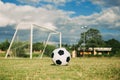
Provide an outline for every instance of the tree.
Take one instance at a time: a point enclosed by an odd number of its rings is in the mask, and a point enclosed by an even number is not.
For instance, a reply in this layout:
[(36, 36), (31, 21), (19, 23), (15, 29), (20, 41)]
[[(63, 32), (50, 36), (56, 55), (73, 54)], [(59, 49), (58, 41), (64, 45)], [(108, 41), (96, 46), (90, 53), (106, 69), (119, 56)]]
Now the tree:
[(27, 50), (29, 45), (28, 42), (21, 42), (17, 41), (19, 42), (14, 42), (11, 48), (12, 54), (11, 53), (12, 56), (21, 57), (27, 57), (29, 56), (25, 53), (28, 52), (25, 50)]
[(5, 40), (5, 41), (1, 43), (0, 48), (1, 50), (6, 51), (8, 48), (10, 44), (8, 40)]
[(56, 48), (55, 46), (51, 45), (47, 45), (45, 52), (46, 57), (47, 56), (51, 56), (52, 51)]
[(120, 42), (115, 39), (111, 39), (107, 41), (105, 41), (106, 45), (106, 46), (111, 47), (112, 47), (112, 52), (114, 55), (118, 53), (119, 53), (120, 56)]
[(81, 38), (78, 43), (78, 45), (81, 45), (84, 41), (85, 39), (85, 46), (88, 47), (98, 47), (105, 46), (105, 44), (103, 40), (102, 41), (102, 37), (100, 31), (96, 29), (90, 28), (88, 31), (81, 33)]
[[(45, 46), (44, 45), (43, 43), (37, 42), (33, 44), (33, 51), (38, 51), (43, 50)], [(46, 56), (50, 56), (52, 52), (55, 48), (55, 46), (51, 45), (47, 45), (47, 46), (44, 53)]]
[(43, 50), (44, 46), (43, 43), (37, 42), (38, 43), (34, 43), (33, 46), (33, 51), (38, 51)]

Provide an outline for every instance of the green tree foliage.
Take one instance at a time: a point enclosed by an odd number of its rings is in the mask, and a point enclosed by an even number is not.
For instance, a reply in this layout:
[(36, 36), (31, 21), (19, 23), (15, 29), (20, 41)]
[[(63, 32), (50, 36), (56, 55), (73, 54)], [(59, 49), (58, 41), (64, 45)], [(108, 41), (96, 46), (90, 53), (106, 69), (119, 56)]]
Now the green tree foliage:
[(102, 38), (102, 36), (99, 30), (91, 28), (85, 32), (81, 33), (81, 39), (79, 40), (78, 45), (82, 45), (80, 44), (84, 43), (84, 39), (85, 39), (86, 47), (98, 47), (105, 46), (105, 44)]
[(6, 40), (0, 44), (0, 49), (4, 51), (6, 51), (8, 48), (10, 44), (8, 40)]
[(56, 48), (55, 46), (51, 45), (47, 45), (45, 52), (46, 57), (47, 56), (51, 56), (52, 51)]
[(84, 39), (86, 44), (85, 45), (86, 49), (88, 47), (89, 48), (90, 47), (94, 47), (92, 48), (97, 47), (111, 47), (112, 49), (112, 53), (111, 51), (112, 55), (111, 53), (112, 57), (113, 55), (118, 56), (120, 56), (120, 42), (115, 39), (111, 39), (107, 41), (104, 41), (102, 38), (102, 36), (99, 30), (91, 28), (92, 29), (90, 29), (85, 32), (81, 33), (81, 37), (77, 45), (76, 44), (77, 48), (80, 47), (81, 44), (84, 43)]
[[(45, 45), (43, 43), (37, 42), (38, 43), (34, 43), (33, 46), (33, 51), (38, 51), (42, 50), (43, 51)], [(52, 52), (55, 48), (55, 46), (51, 45), (47, 45), (47, 46), (44, 53), (46, 57), (47, 56), (50, 56)]]
[(105, 40), (106, 46), (111, 47), (112, 47), (112, 51), (113, 55), (119, 55), (120, 57), (120, 42), (115, 39), (111, 39), (107, 41), (106, 42)]
[(43, 43), (37, 42), (38, 43), (34, 43), (33, 46), (33, 51), (38, 51), (43, 50), (44, 46)]
[(19, 42), (14, 42), (11, 48), (12, 52), (13, 52), (13, 56), (20, 57), (28, 57), (27, 52), (29, 46), (28, 42), (21, 42), (17, 41)]

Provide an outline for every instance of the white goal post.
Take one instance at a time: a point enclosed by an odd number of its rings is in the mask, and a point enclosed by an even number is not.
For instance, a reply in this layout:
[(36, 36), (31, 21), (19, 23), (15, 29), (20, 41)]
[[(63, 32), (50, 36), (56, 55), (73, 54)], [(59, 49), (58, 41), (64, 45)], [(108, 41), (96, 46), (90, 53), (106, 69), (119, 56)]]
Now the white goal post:
[[(62, 43), (62, 36), (61, 32), (59, 32), (56, 30), (48, 28), (44, 26), (42, 26), (35, 24), (31, 23), (30, 26), (30, 59), (32, 59), (32, 55), (33, 51), (32, 52), (33, 48), (33, 30), (34, 26), (35, 26), (42, 29), (46, 30), (50, 32), (46, 41), (45, 40), (45, 45), (41, 55), (40, 58), (42, 58), (46, 48), (49, 40), (51, 36), (51, 35), (55, 34), (59, 34), (59, 46), (61, 49)], [(19, 26), (18, 28), (19, 23), (16, 28), (15, 32), (10, 43), (10, 45), (5, 56), (6, 59), (10, 53), (10, 50), (12, 46), (17, 33), (19, 28)]]

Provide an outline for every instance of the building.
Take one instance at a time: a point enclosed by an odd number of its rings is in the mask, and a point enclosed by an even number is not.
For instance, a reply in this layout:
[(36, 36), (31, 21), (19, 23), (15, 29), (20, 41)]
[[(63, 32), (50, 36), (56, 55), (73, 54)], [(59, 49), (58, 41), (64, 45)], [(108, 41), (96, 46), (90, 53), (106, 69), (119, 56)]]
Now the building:
[(105, 54), (109, 55), (112, 50), (112, 48), (108, 47), (110, 48), (106, 47), (96, 47), (94, 48), (89, 48), (85, 50), (81, 49), (80, 50), (80, 55), (92, 55), (90, 54), (96, 55), (100, 55)]
[(2, 51), (0, 48), (0, 53), (5, 53), (5, 51)]

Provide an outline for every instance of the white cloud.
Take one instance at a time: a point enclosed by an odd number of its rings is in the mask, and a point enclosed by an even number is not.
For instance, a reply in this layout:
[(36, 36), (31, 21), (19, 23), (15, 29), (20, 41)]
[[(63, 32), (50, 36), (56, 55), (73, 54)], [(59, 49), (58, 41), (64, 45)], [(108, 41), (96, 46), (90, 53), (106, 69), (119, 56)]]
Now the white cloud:
[[(55, 27), (55, 25), (53, 25), (52, 23), (44, 23), (44, 24), (40, 24), (35, 22), (22, 22), (16, 25), (16, 26), (19, 30), (26, 30), (29, 29), (30, 30), (31, 26), (33, 26), (33, 27), (37, 27), (37, 29), (40, 29), (44, 31), (51, 31), (52, 30), (52, 31), (55, 31), (57, 29), (57, 27)], [(39, 26), (38, 28), (37, 26)], [(46, 27), (46, 30), (45, 30)], [(36, 25), (38, 25), (36, 26)], [(35, 28), (36, 29), (36, 28)]]
[(53, 25), (56, 21), (57, 20), (64, 17), (65, 19), (65, 16), (68, 16), (74, 13), (70, 12), (66, 12), (61, 10), (52, 9), (54, 10), (47, 10), (49, 9), (39, 7), (37, 8), (30, 6), (18, 6), (14, 4), (8, 3), (4, 3), (0, 1), (0, 23), (1, 21), (0, 26), (4, 26), (9, 25), (18, 24), (20, 22), (36, 22), (41, 24), (48, 23), (53, 23)]
[(50, 2), (55, 4), (59, 4), (64, 3), (62, 4), (66, 3), (67, 0), (44, 0), (44, 2)]
[(98, 19), (97, 17), (97, 22), (100, 24), (98, 25), (103, 24), (107, 24), (108, 26), (108, 28), (119, 28), (119, 26), (115, 26), (119, 23), (120, 19), (120, 15), (119, 17), (120, 10), (119, 12), (120, 8), (118, 7), (111, 7), (113, 8), (109, 8), (105, 10), (102, 10), (104, 11), (100, 13)]
[(20, 3), (31, 4), (35, 4), (33, 3), (37, 4), (41, 1), (39, 0), (16, 0), (19, 1)]
[(51, 23), (47, 23), (43, 25), (45, 27), (51, 30), (56, 30), (57, 28)]
[(67, 2), (73, 1), (71, 0), (16, 0), (19, 1), (21, 3), (22, 3), (30, 5), (38, 5), (36, 4), (45, 5), (42, 3), (46, 3), (51, 4), (51, 3), (57, 6), (62, 6), (63, 5)]
[(119, 6), (120, 8), (120, 0), (114, 0), (116, 1), (110, 0), (89, 0), (94, 4), (96, 4), (101, 6), (102, 7), (112, 7)]
[(73, 18), (73, 20), (72, 20), (74, 24), (80, 26), (78, 25), (82, 26), (86, 26), (84, 25), (90, 26), (91, 26), (91, 27), (95, 25), (96, 26), (104, 27), (111, 28), (112, 27), (118, 29), (116, 28), (120, 28), (120, 26), (115, 26), (118, 25), (119, 25), (120, 21), (120, 14), (119, 16), (120, 10), (119, 12), (120, 8), (118, 7), (114, 7), (106, 9), (99, 13), (95, 13), (91, 15), (87, 16), (81, 16), (77, 17), (79, 16)]
[[(65, 30), (66, 35), (70, 35), (69, 36), (68, 38), (72, 39), (71, 35), (74, 35), (74, 37), (79, 36), (81, 35), (79, 34), (85, 30), (83, 30), (79, 27), (86, 26), (88, 26), (88, 28), (96, 28), (101, 30), (101, 28), (109, 30), (107, 31), (108, 32), (106, 33), (110, 35), (103, 35), (104, 39), (108, 38), (106, 39), (114, 38), (119, 39), (117, 37), (113, 37), (113, 34), (116, 35), (113, 33), (109, 32), (110, 29), (119, 30), (120, 30), (120, 17), (119, 12), (120, 14), (120, 8), (118, 7), (112, 7), (110, 8), (105, 9), (99, 13), (95, 13), (91, 15), (87, 16), (82, 16), (82, 15), (71, 18), (67, 18), (65, 26), (66, 26), (67, 30)], [(104, 33), (103, 31), (102, 33)]]
[[(72, 40), (74, 36), (78, 41), (78, 37), (79, 38), (81, 32), (83, 32), (81, 28), (80, 28), (81, 26), (98, 27), (113, 28), (118, 30), (119, 29), (120, 31), (120, 15), (119, 17), (120, 12), (120, 8), (118, 7), (113, 7), (105, 9), (99, 13), (95, 13), (91, 15), (87, 16), (82, 16), (82, 15), (74, 17), (71, 18), (70, 15), (76, 13), (72, 11), (65, 11), (58, 9), (54, 8), (53, 5), (48, 4), (43, 7), (38, 7), (38, 8), (26, 5), (24, 6), (18, 6), (14, 4), (8, 3), (3, 3), (1, 0), (0, 3), (0, 26), (3, 26), (17, 24), (20, 22), (35, 22), (37, 23), (52, 26), (49, 28), (56, 29), (57, 26), (57, 29), (63, 33), (63, 38), (66, 38), (67, 35), (67, 39), (70, 40), (70, 39)], [(65, 3), (68, 1), (66, 0), (56, 2), (58, 1), (56, 0), (45, 0), (46, 2), (49, 1), (56, 3), (55, 4), (61, 3)], [(26, 29), (27, 27), (23, 26), (22, 29)], [(38, 1), (36, 0), (35, 0), (36, 2)], [(38, 0), (39, 2), (41, 1), (39, 0)], [(75, 39), (74, 41), (76, 41)]]
[(28, 23), (22, 22), (17, 25), (15, 26), (20, 30), (25, 30), (29, 29), (30, 31), (31, 25), (33, 23)]
[(11, 23), (9, 17), (8, 19), (5, 15), (1, 14), (0, 15), (0, 26), (5, 26), (10, 23)]
[(119, 27), (120, 26), (120, 22), (118, 22), (118, 24), (117, 22), (115, 26)]
[(116, 8), (111, 8), (103, 11), (98, 19), (100, 21), (104, 21), (110, 23), (112, 23), (118, 19), (119, 15), (118, 16), (114, 10)]
[(91, 0), (91, 1), (93, 4), (104, 5), (106, 3), (102, 0)]

